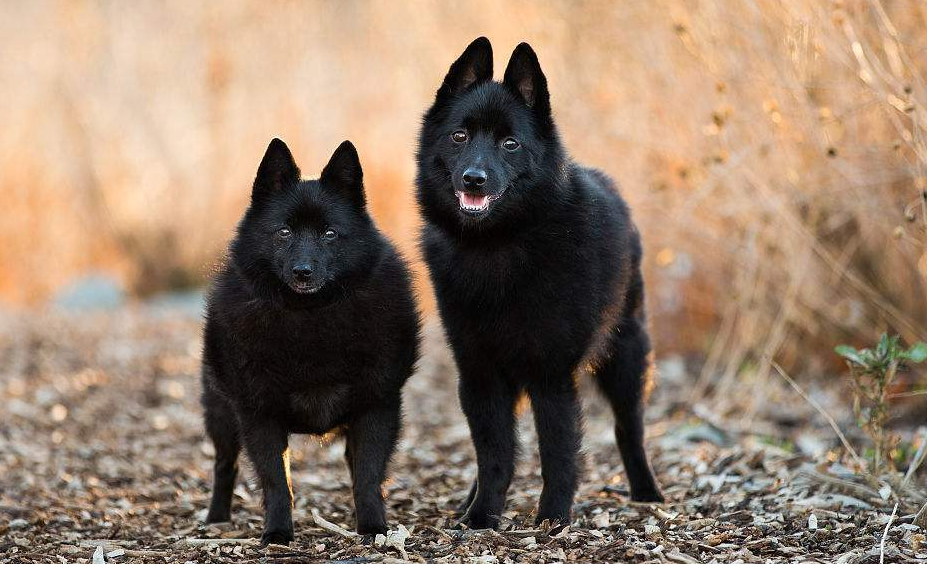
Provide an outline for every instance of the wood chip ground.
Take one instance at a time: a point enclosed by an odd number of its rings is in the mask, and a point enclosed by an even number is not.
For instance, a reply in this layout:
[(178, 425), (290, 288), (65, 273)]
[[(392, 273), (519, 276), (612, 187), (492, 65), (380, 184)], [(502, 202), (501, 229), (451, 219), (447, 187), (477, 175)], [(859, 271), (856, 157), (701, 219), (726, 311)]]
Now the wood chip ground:
[[(569, 526), (533, 526), (533, 512), (542, 486), (534, 433), (528, 416), (521, 417), (522, 454), (500, 532), (455, 530), (455, 511), (475, 474), (474, 455), (456, 397), (454, 368), (435, 322), (429, 322), (420, 370), (406, 388), (404, 437), (396, 453), (386, 490), (391, 534), (375, 539), (351, 537), (319, 526), (313, 511), (325, 522), (350, 531), (353, 527), (349, 485), (341, 440), (296, 436), (291, 439), (297, 540), (289, 547), (257, 545), (262, 523), (259, 492), (247, 464), (235, 495), (232, 524), (206, 527), (203, 522), (211, 481), (211, 445), (204, 440), (199, 403), (200, 320), (195, 316), (163, 313), (140, 306), (96, 315), (5, 315), (0, 325), (0, 562), (100, 563), (139, 562), (432, 562), (479, 563), (534, 562), (731, 563), (776, 562), (858, 563), (927, 561), (927, 539), (912, 517), (924, 500), (924, 474), (919, 472), (903, 494), (887, 496), (832, 460), (837, 444), (826, 425), (791, 391), (770, 385), (763, 390), (770, 395), (746, 420), (691, 401), (691, 376), (677, 359), (663, 359), (663, 376), (649, 408), (648, 448), (668, 502), (658, 506), (630, 504), (607, 408), (587, 383), (582, 384), (586, 401), (585, 473)], [(899, 511), (886, 529), (895, 502)]]

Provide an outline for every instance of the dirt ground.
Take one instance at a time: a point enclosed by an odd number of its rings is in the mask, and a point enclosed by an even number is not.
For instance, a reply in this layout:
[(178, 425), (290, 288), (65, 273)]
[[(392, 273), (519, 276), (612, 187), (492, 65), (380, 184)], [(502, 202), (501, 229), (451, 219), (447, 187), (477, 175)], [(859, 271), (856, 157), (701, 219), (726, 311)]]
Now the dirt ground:
[(662, 376), (648, 413), (649, 452), (668, 501), (658, 506), (630, 503), (607, 408), (586, 385), (586, 469), (570, 526), (533, 527), (533, 514), (541, 485), (534, 433), (528, 415), (521, 421), (522, 454), (501, 532), (454, 530), (455, 512), (475, 474), (474, 455), (455, 394), (454, 370), (437, 325), (430, 321), (419, 371), (406, 388), (405, 435), (395, 455), (387, 491), (391, 535), (371, 542), (333, 532), (333, 528), (353, 529), (348, 475), (342, 463), (342, 442), (295, 436), (291, 439), (297, 540), (289, 547), (258, 547), (261, 524), (260, 493), (247, 466), (236, 492), (232, 524), (206, 527), (203, 522), (211, 481), (211, 445), (204, 440), (198, 401), (201, 322), (195, 313), (145, 306), (129, 306), (103, 315), (0, 315), (0, 562), (400, 562), (633, 562), (637, 563), (754, 562), (809, 562), (834, 563), (926, 561), (927, 541), (912, 519), (924, 497), (923, 471), (898, 496), (859, 479), (833, 459), (834, 435), (799, 397), (782, 386), (748, 422), (733, 423), (690, 397), (692, 376), (678, 357), (660, 360)]

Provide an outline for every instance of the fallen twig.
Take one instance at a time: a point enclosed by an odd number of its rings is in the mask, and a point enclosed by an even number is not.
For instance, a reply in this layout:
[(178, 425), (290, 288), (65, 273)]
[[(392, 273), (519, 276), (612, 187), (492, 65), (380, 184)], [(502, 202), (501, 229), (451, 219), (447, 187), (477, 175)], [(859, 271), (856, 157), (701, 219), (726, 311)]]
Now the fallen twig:
[(500, 531), (500, 535), (509, 536), (520, 538), (543, 536), (547, 534), (547, 529), (525, 529), (523, 530), (516, 530)]
[(916, 391), (902, 392), (890, 394), (886, 397), (889, 399), (903, 398), (919, 396), (923, 395), (927, 395), (927, 390), (918, 390)]
[(883, 500), (877, 491), (867, 486), (825, 474), (812, 470), (799, 470), (800, 474), (850, 493), (861, 498), (865, 497), (869, 501), (877, 501), (883, 504)]
[(862, 468), (866, 468), (865, 464), (848, 441), (836, 422), (824, 409), (821, 405), (807, 394), (802, 389), (784, 370), (781, 366), (772, 359), (767, 359), (779, 375), (788, 382), (795, 391), (813, 407), (826, 419), (836, 434), (846, 450), (850, 453), (856, 463)]
[(132, 540), (110, 539), (87, 539), (79, 541), (79, 546), (87, 548), (94, 548), (98, 546), (105, 546), (110, 545), (116, 547), (122, 547), (131, 546), (137, 544), (137, 541)]
[(894, 507), (888, 523), (887, 523), (882, 535), (880, 545), (880, 564), (884, 564), (885, 548), (885, 544), (888, 533), (891, 525), (894, 520), (899, 505), (897, 502)]
[(671, 521), (677, 519), (678, 515), (674, 515), (667, 512), (657, 505), (651, 505), (649, 508), (650, 510), (656, 517), (665, 521)]
[(4, 504), (0, 504), (0, 513), (5, 513), (10, 515), (14, 517), (18, 517), (27, 515), (33, 512), (28, 507), (8, 505)]
[(923, 529), (927, 529), (927, 502), (918, 512), (915, 516), (913, 520), (913, 524), (917, 525)]
[(217, 539), (213, 538), (190, 538), (185, 540), (185, 543), (190, 546), (201, 546), (211, 544), (221, 545), (236, 544), (256, 544), (258, 539), (248, 538), (232, 538), (228, 539), (222, 538)]
[(901, 484), (902, 489), (906, 486), (924, 459), (925, 455), (927, 452), (927, 433), (921, 433), (922, 441), (910, 464), (908, 469)]
[(124, 549), (125, 555), (131, 557), (168, 557), (169, 553), (165, 551), (155, 550), (133, 549)]
[(435, 527), (431, 525), (425, 525), (421, 527), (426, 530), (430, 531), (443, 537), (449, 540), (454, 540), (454, 537), (448, 534), (443, 530), (439, 528)]
[(311, 515), (316, 525), (328, 531), (347, 538), (356, 538), (359, 536), (356, 532), (349, 531), (339, 526), (324, 519), (316, 508), (312, 508)]

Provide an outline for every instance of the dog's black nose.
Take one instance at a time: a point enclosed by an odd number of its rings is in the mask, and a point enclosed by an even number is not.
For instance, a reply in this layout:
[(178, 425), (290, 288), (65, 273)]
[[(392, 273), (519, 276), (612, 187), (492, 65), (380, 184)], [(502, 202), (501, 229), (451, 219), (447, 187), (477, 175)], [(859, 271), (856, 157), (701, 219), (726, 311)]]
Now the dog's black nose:
[(292, 268), (292, 272), (294, 276), (298, 279), (303, 280), (310, 279), (312, 272), (312, 267), (307, 264), (300, 264)]
[(476, 188), (481, 186), (487, 181), (487, 175), (485, 171), (480, 169), (468, 168), (463, 172), (463, 183), (466, 188)]

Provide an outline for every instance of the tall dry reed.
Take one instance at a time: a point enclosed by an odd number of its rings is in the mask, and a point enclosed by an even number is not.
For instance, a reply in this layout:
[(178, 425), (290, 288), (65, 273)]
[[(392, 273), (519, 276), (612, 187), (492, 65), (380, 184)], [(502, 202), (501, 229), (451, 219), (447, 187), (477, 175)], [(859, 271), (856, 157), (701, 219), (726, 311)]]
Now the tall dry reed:
[(0, 85), (0, 196), (0, 298), (10, 304), (39, 304), (63, 284), (93, 269), (114, 272), (139, 294), (201, 282), (215, 264), (248, 198), (249, 183), (265, 146), (272, 136), (285, 137), (310, 177), (344, 137), (357, 143), (365, 169), (372, 210), (380, 224), (413, 257), (417, 216), (412, 196), (413, 154), (419, 119), (448, 65), (475, 35), (487, 34), (495, 45), (498, 76), (516, 42), (530, 40), (547, 72), (563, 137), (577, 159), (604, 169), (620, 181), (645, 235), (651, 312), (660, 348), (704, 356), (704, 384), (731, 381), (746, 365), (765, 375), (768, 357), (809, 370), (826, 368), (834, 341), (869, 340), (884, 328), (910, 339), (927, 337), (927, 147), (924, 134), (927, 117), (927, 7), (919, 1), (773, 2), (680, 1), (505, 4), (483, 0), (465, 4), (373, 2), (278, 3), (235, 0), (219, 4), (44, 1), (0, 4)]

